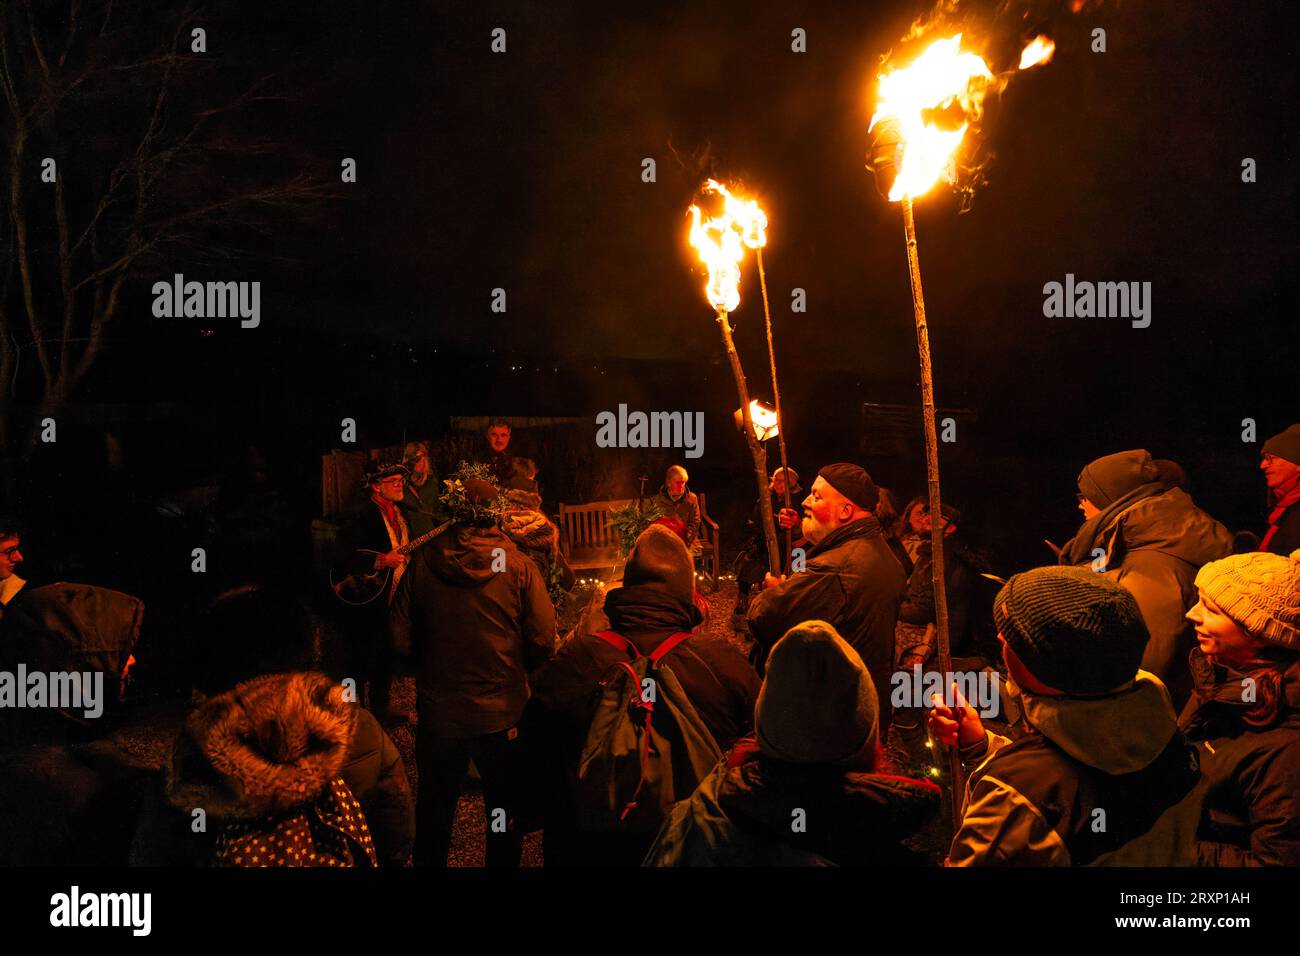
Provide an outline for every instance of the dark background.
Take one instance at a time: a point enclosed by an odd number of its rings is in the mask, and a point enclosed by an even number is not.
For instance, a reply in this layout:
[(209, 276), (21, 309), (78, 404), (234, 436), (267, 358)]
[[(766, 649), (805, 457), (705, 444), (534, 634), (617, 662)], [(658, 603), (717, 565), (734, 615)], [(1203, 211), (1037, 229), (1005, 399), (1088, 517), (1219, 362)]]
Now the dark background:
[[(277, 73), (298, 95), (273, 121), (286, 150), (335, 179), (343, 156), (357, 159), (359, 179), (323, 208), (314, 227), (270, 236), (264, 259), (186, 278), (262, 281), (262, 326), (152, 317), (151, 276), (132, 283), (106, 351), (61, 420), (58, 444), (39, 447), (24, 498), (26, 571), (36, 580), (65, 576), (145, 590), (184, 586), (192, 540), (216, 521), (211, 504), (186, 506), (185, 488), (219, 486), (253, 534), (217, 556), (223, 580), (253, 567), (310, 568), (307, 523), (320, 511), (320, 456), (339, 444), (339, 419), (356, 418), (362, 448), (445, 433), (450, 414), (587, 416), (608, 408), (705, 412), (705, 458), (688, 466), (733, 541), (754, 494), (743, 443), (729, 421), (736, 394), (687, 238), (686, 207), (709, 174), (759, 197), (771, 221), (766, 258), (792, 463), (808, 476), (828, 460), (859, 459), (905, 499), (923, 490), (924, 460), (918, 427), (909, 455), (882, 455), (862, 426), (862, 402), (918, 403), (916, 350), (899, 208), (880, 199), (863, 165), (876, 69), (926, 3), (451, 4), (319, 2), (206, 6), (210, 54), (223, 72)], [(1262, 530), (1265, 495), (1256, 445), (1242, 444), (1242, 419), (1257, 421), (1260, 441), (1296, 420), (1294, 11), (1289, 3), (1144, 3), (1022, 3), (983, 32), (995, 71), (1039, 28), (1059, 43), (1051, 65), (1019, 76), (989, 108), (979, 140), (988, 179), (965, 214), (944, 187), (918, 201), (917, 218), (939, 404), (976, 413), (941, 450), (945, 499), (960, 505), (1003, 573), (1050, 560), (1041, 538), (1066, 539), (1077, 524), (1074, 477), (1090, 458), (1135, 446), (1184, 463), (1197, 501), (1231, 527)], [(1044, 319), (1042, 286), (1070, 272), (1083, 280), (1152, 282), (1152, 326), (1136, 330), (1124, 319)], [(757, 275), (747, 259), (735, 332), (755, 397), (770, 399)], [(633, 495), (636, 470), (662, 474), (667, 454), (633, 456), (626, 486), (599, 489), (603, 498)], [(543, 466), (549, 508), (576, 484)], [(790, 314), (791, 288), (807, 290), (808, 313)], [(493, 288), (507, 289), (508, 312), (489, 311)], [(1258, 161), (1258, 183), (1241, 182), (1242, 158)], [(1089, 51), (1093, 28), (1107, 30), (1107, 53)], [(793, 28), (807, 30), (807, 53), (790, 52)], [(507, 53), (492, 54), (490, 32), (507, 30)], [(641, 182), (642, 158), (657, 160), (657, 182)]]

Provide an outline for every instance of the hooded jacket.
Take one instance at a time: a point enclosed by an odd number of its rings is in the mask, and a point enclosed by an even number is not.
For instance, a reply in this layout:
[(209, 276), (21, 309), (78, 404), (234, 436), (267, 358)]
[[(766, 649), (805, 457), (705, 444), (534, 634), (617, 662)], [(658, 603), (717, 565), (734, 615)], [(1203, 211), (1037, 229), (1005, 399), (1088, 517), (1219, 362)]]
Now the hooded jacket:
[(398, 654), (413, 657), (421, 712), (432, 721), (431, 732), (441, 738), (468, 738), (505, 731), (518, 723), (530, 694), (528, 675), (551, 656), (556, 636), (555, 613), (539, 570), (498, 528), (456, 525), (415, 552), (393, 602), (390, 618), (390, 637)]
[[(690, 798), (676, 804), (645, 859), (644, 866), (879, 866), (917, 864), (923, 861), (900, 843), (917, 832), (939, 811), (940, 791), (933, 783), (882, 774), (850, 771), (841, 767), (790, 763), (765, 756), (752, 739), (746, 739), (704, 780)], [(804, 810), (807, 827), (796, 829), (793, 825), (792, 807)]]
[[(640, 535), (627, 561), (623, 585), (607, 592), (602, 612), (590, 611), (566, 639), (555, 657), (535, 673), (533, 723), (547, 765), (536, 774), (550, 798), (545, 839), (546, 865), (607, 866), (637, 865), (644, 856), (651, 835), (643, 831), (587, 834), (580, 801), (574, 795), (584, 746), (603, 695), (602, 684), (629, 656), (595, 634), (607, 628), (592, 625), (597, 618), (630, 643), (638, 655), (648, 656), (675, 634), (693, 632), (703, 617), (695, 601), (693, 568), (688, 550), (675, 532), (653, 525)], [(686, 700), (697, 715), (717, 747), (724, 751), (751, 728), (760, 681), (741, 653), (727, 642), (701, 634), (680, 642), (661, 659)], [(700, 767), (688, 782), (693, 787), (708, 767)]]
[[(1086, 522), (1079, 536), (1062, 551), (1062, 563), (1079, 564), (1090, 563), (1095, 548), (1104, 552), (1105, 575), (1133, 593), (1151, 636), (1140, 666), (1165, 682), (1176, 707), (1182, 707), (1191, 691), (1191, 677), (1185, 662), (1193, 643), (1193, 627), (1183, 616), (1196, 603), (1195, 574), (1203, 564), (1226, 557), (1232, 552), (1232, 536), (1228, 529), (1196, 506), (1188, 494), (1177, 487), (1163, 491), (1160, 485), (1147, 485), (1119, 503), (1118, 510), (1106, 514), (1100, 523)], [(1072, 554), (1081, 560), (1066, 560)]]
[(887, 544), (878, 521), (871, 515), (838, 528), (807, 552), (806, 570), (790, 574), (786, 580), (755, 595), (748, 608), (747, 621), (752, 635), (763, 650), (762, 658), (791, 627), (809, 620), (827, 621), (857, 652), (873, 677), (880, 705), (881, 737), (885, 736), (891, 710), (889, 695), (893, 665), (895, 622), (906, 582), (900, 565)]
[(13, 674), (21, 662), (29, 673), (90, 672), (100, 681), (99, 716), (85, 716), (96, 707), (0, 708), (0, 849), (0, 866), (121, 866), (127, 863), (135, 820), (149, 790), (152, 768), (120, 746), (111, 733), (117, 707), (120, 675), (138, 638), (145, 605), (136, 597), (89, 585), (60, 583), (22, 590), (0, 617), (0, 670)]
[[(664, 659), (721, 750), (725, 750), (751, 729), (759, 681), (753, 669), (739, 651), (726, 641), (700, 634), (676, 646)], [(563, 748), (574, 765), (601, 697), (600, 682), (618, 662), (628, 658), (590, 630), (575, 631), (549, 662), (535, 674), (533, 683), (538, 704), (568, 727)], [(682, 620), (677, 625), (615, 628), (645, 657), (676, 632), (693, 630), (701, 617), (693, 605), (681, 606)], [(667, 609), (669, 599), (646, 586), (612, 589), (610, 601), (637, 599), (648, 603), (660, 598)]]
[(381, 865), (403, 865), (414, 840), (413, 802), (402, 759), (392, 740), (369, 712), (343, 699), (340, 686), (320, 673), (286, 673), (255, 678), (207, 700), (191, 714), (175, 744), (164, 782), (165, 806), (151, 804), (143, 815), (132, 855), (136, 865), (210, 865), (215, 846), (216, 828), (209, 827), (209, 840), (191, 832), (191, 811), (199, 806), (216, 821), (251, 822), (281, 814), (318, 798), (336, 777), (344, 781), (364, 812)]
[[(1195, 743), (1202, 765), (1202, 780), (1195, 793), (1186, 800), (1197, 812), (1196, 864), (1203, 866), (1300, 866), (1300, 656), (1292, 655), (1289, 662), (1237, 672), (1211, 663), (1198, 648), (1192, 651), (1192, 670), (1197, 679), (1194, 694), (1179, 720), (1189, 739)], [(1254, 707), (1242, 701), (1242, 680), (1252, 676), (1257, 694)]]
[(1188, 862), (1186, 841), (1181, 847), (1172, 839), (1150, 839), (1149, 834), (1167, 832), (1155, 825), (1191, 791), (1199, 776), (1194, 752), (1177, 728), (1166, 688), (1152, 675), (1140, 670), (1131, 685), (1102, 697), (1058, 697), (1030, 694), (1007, 682), (1007, 692), (1018, 696), (1028, 733), (1013, 741), (987, 731), (986, 739), (962, 750), (962, 762), (981, 761), (968, 778), (961, 826), (953, 838), (947, 866), (1173, 865)]
[(501, 529), (525, 555), (532, 559), (542, 573), (544, 582), (550, 587), (553, 568), (558, 572), (558, 591), (571, 591), (576, 581), (574, 573), (559, 549), (559, 529), (541, 511), (541, 498), (536, 493), (510, 489), (506, 494), (508, 508), (501, 521)]

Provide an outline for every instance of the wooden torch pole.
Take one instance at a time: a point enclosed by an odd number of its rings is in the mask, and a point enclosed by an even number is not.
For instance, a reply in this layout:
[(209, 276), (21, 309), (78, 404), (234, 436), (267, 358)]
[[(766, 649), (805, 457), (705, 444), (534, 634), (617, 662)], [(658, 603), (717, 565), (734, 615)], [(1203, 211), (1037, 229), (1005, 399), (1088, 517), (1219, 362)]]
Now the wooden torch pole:
[(752, 456), (759, 493), (760, 519), (762, 523), (771, 573), (778, 576), (782, 569), (771, 509), (765, 452), (754, 431), (749, 405), (750, 399), (744, 374), (733, 340), (727, 312), (718, 308), (717, 317), (736, 383), (742, 412), (742, 428)]
[[(784, 507), (791, 510), (790, 483), (785, 441), (785, 423), (782, 414), (775, 359), (772, 327), (763, 260), (763, 248), (757, 249), (757, 259), (765, 316), (767, 341), (778, 430), (777, 436), (782, 470), (784, 478)], [(791, 558), (792, 529), (786, 528), (784, 532), (784, 558), (782, 564), (783, 574), (788, 570)], [(765, 490), (760, 497), (765, 499), (768, 495)]]
[[(941, 511), (937, 442), (931, 357), (911, 196), (904, 196), (902, 202), (908, 260), (920, 363), (929, 506), (931, 518), (932, 578), (935, 602), (938, 661), (938, 668), (945, 682), (952, 673), (945, 585), (943, 544), (944, 532)], [(964, 785), (959, 739), (948, 753), (951, 782), (952, 812), (955, 831), (960, 825)], [(950, 689), (945, 686), (945, 700)]]

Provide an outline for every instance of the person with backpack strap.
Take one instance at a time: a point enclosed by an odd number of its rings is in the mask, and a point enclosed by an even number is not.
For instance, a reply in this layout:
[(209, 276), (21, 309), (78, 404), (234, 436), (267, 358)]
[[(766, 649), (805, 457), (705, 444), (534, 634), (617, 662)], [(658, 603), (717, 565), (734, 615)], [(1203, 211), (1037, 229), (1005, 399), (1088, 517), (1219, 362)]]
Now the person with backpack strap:
[(687, 797), (736, 739), (749, 731), (760, 680), (739, 650), (722, 640), (691, 633), (703, 617), (695, 601), (693, 565), (682, 539), (663, 526), (651, 525), (637, 540), (626, 564), (623, 586), (609, 591), (603, 608), (610, 625), (607, 630), (575, 632), (533, 677), (533, 721), (547, 745), (543, 765), (551, 768), (544, 848), (547, 866), (638, 865), (672, 802)]
[(674, 806), (642, 865), (658, 867), (711, 866), (781, 866), (920, 865), (925, 859), (904, 847), (902, 841), (915, 834), (939, 813), (940, 790), (931, 782), (889, 775), (882, 762), (878, 697), (870, 673), (855, 650), (825, 621), (808, 621), (791, 628), (773, 647), (755, 712), (756, 736), (742, 739), (690, 797)]

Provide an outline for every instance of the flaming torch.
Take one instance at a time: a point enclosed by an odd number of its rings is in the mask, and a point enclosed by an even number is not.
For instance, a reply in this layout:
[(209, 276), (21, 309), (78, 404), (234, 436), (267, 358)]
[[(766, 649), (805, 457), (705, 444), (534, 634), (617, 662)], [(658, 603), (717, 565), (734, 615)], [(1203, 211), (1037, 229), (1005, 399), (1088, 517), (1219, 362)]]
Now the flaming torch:
[(708, 281), (705, 288), (706, 298), (715, 311), (736, 384), (741, 408), (744, 434), (752, 456), (758, 488), (760, 513), (771, 573), (779, 574), (782, 566), (773, 522), (764, 450), (755, 433), (747, 384), (733, 338), (728, 316), (739, 304), (740, 264), (746, 247), (759, 250), (766, 242), (766, 217), (755, 201), (740, 200), (711, 178), (704, 187), (703, 193), (720, 195), (723, 200), (722, 214), (706, 219), (698, 205), (690, 206), (692, 221), (690, 240), (708, 271)]
[[(979, 55), (962, 49), (962, 34), (933, 41), (910, 66), (894, 69), (880, 76), (878, 103), (869, 128), (876, 133), (871, 160), (872, 169), (884, 180), (890, 170), (897, 172), (887, 194), (890, 202), (901, 202), (920, 363), (929, 507), (931, 516), (932, 578), (935, 599), (938, 669), (944, 675), (952, 673), (944, 570), (943, 539), (932, 367), (912, 203), (940, 181), (956, 182), (956, 155), (970, 125), (980, 119), (984, 95), (999, 82)], [(960, 825), (963, 774), (957, 744), (949, 752), (954, 828)], [(1039, 35), (1022, 52), (1019, 69), (1026, 69), (1050, 61), (1055, 43)]]

